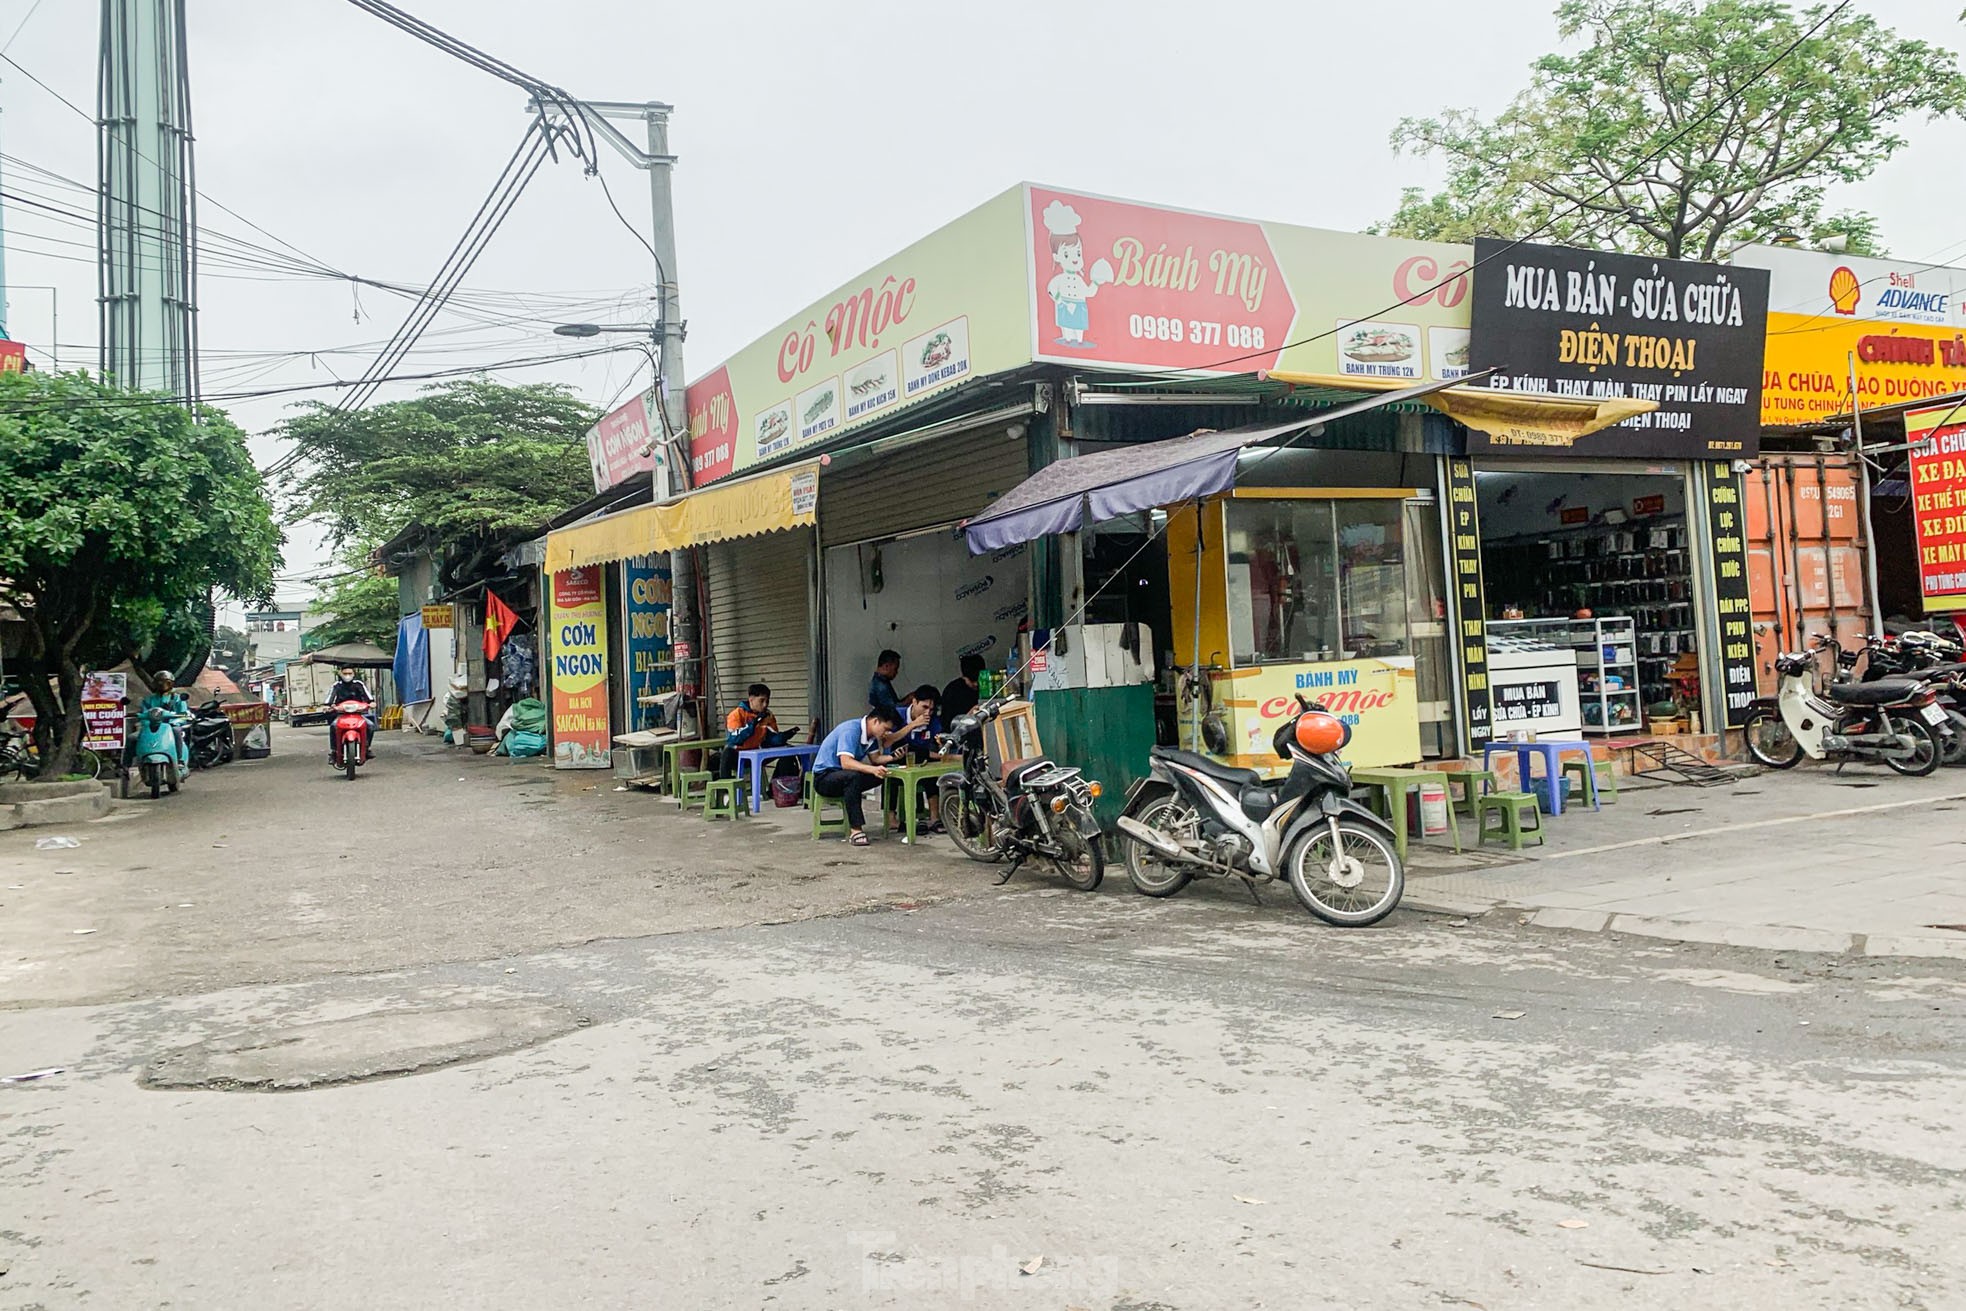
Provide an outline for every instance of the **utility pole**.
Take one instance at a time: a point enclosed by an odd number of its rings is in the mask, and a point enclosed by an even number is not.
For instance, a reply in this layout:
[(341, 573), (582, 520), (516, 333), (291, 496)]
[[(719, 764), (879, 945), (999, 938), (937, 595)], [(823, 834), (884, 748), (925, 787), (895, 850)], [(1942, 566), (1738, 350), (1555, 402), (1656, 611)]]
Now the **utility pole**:
[[(653, 488), (657, 501), (665, 501), (690, 490), (694, 482), (689, 443), (683, 344), (686, 333), (679, 293), (672, 185), (675, 156), (669, 150), (668, 119), (673, 107), (661, 102), (572, 101), (573, 106), (597, 138), (650, 176), (652, 212), (650, 243), (658, 265), (657, 386), (661, 422), (669, 452), (670, 484)], [(672, 608), (672, 642), (691, 653), (687, 660), (678, 655), (678, 685), (688, 692), (690, 680), (681, 675), (691, 665), (698, 671), (697, 684), (701, 687), (705, 653), (700, 638), (700, 613), (697, 606), (695, 560), (691, 547), (671, 552)], [(638, 146), (609, 120), (640, 120), (645, 124), (647, 147)], [(527, 112), (541, 113), (541, 102), (531, 101)]]

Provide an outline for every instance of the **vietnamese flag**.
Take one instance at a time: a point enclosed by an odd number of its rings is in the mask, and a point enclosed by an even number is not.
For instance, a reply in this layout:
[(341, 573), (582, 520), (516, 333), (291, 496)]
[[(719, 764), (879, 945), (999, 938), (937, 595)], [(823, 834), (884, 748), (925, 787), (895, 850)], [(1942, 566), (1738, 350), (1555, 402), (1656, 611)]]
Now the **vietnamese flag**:
[(511, 634), (518, 622), (517, 614), (491, 591), (487, 590), (483, 639), (483, 653), (486, 660), (495, 660), (504, 642)]

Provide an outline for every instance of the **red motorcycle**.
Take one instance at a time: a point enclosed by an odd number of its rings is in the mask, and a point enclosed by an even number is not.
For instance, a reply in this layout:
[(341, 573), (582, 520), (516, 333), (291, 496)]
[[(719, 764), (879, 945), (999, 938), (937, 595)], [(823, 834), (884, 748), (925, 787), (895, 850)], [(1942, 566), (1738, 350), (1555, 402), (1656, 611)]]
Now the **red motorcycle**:
[(332, 706), (334, 716), (330, 726), (330, 761), (335, 768), (343, 770), (350, 781), (354, 780), (358, 766), (368, 763), (370, 752), (369, 703), (347, 699)]

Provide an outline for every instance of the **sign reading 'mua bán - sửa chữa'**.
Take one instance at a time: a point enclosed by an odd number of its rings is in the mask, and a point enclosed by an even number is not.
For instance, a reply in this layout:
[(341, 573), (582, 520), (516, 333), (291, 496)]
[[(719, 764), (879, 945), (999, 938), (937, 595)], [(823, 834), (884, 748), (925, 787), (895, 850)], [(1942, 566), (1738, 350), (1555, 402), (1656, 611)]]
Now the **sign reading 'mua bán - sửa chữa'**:
[(1763, 355), (1769, 280), (1765, 270), (1478, 239), (1471, 316), (1473, 369), (1497, 369), (1489, 387), (1579, 399), (1625, 398), (1655, 402), (1657, 409), (1576, 439), (1547, 434), (1510, 440), (1471, 430), (1469, 452), (1652, 458), (1691, 458), (1751, 455), (1758, 451)]
[(1966, 406), (1944, 405), (1906, 413), (1906, 437), (1919, 444), (1910, 451), (1910, 477), (1921, 592), (1927, 612), (1966, 611)]

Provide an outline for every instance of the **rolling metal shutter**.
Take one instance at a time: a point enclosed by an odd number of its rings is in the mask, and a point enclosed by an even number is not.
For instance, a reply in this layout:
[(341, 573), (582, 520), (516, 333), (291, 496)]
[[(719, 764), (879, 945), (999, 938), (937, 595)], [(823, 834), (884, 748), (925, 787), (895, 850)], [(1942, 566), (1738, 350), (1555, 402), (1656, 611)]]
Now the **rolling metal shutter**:
[(1029, 476), (1027, 441), (1010, 438), (1002, 428), (985, 432), (957, 434), (840, 471), (822, 473), (819, 483), (818, 522), (823, 542), (829, 546), (892, 537), (969, 518)]
[(720, 732), (723, 715), (740, 700), (750, 682), (763, 682), (772, 689), (772, 709), (782, 729), (807, 726), (812, 716), (810, 591), (814, 551), (812, 529), (800, 528), (705, 545), (704, 549), (717, 723), (705, 727)]

